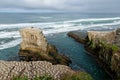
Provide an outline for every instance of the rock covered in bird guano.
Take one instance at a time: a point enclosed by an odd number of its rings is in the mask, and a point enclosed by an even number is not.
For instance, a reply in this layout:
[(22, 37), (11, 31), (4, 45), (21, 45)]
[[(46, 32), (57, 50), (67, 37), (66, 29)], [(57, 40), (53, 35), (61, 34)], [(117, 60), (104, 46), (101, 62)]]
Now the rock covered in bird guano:
[(74, 71), (69, 67), (64, 65), (53, 65), (49, 62), (43, 61), (36, 61), (26, 62), (22, 61), (24, 62), (9, 61), (1, 61), (0, 59), (0, 80), (13, 80), (14, 77), (28, 77), (29, 80), (33, 80), (33, 78), (42, 76), (49, 75), (55, 79), (56, 80), (60, 80), (63, 75), (66, 74), (73, 74), (76, 72)]
[(19, 52), (20, 60), (27, 61), (36, 61), (40, 60), (44, 61), (48, 61), (54, 64), (58, 64), (69, 65), (70, 61), (71, 62), (69, 58), (63, 55), (59, 54), (58, 53), (58, 52), (55, 46), (49, 44), (46, 39), (43, 33), (42, 34), (42, 30), (35, 28), (25, 28), (21, 30), (20, 29), (21, 38), (22, 36), (22, 41), (20, 45), (20, 50)]
[(112, 44), (113, 44), (113, 43), (115, 39), (116, 31), (88, 31), (88, 36), (89, 40), (93, 42), (94, 44), (99, 43), (100, 40), (106, 42), (104, 43)]

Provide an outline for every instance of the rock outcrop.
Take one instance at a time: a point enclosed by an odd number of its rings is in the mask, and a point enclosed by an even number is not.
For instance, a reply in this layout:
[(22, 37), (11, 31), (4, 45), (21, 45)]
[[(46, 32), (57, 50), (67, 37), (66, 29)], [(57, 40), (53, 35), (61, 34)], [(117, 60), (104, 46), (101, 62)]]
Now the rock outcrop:
[(84, 43), (86, 42), (86, 39), (85, 39), (87, 35), (87, 32), (85, 31), (72, 31), (67, 34), (69, 37), (70, 37), (74, 38), (77, 42)]
[(99, 43), (100, 40), (103, 41), (108, 44), (113, 44), (114, 40), (115, 40), (116, 32), (117, 31), (88, 31), (88, 36), (89, 40), (96, 44)]
[[(81, 43), (84, 43), (80, 41), (78, 41), (82, 39), (83, 40), (85, 39), (85, 42), (84, 42), (86, 50), (91, 54), (96, 57), (96, 58), (100, 65), (101, 66), (111, 75), (113, 79), (118, 80), (120, 79), (120, 29), (115, 30), (117, 31), (88, 31), (86, 38), (80, 37), (82, 36), (77, 36), (76, 34), (77, 39), (75, 38), (71, 35), (70, 37), (74, 38), (77, 41)], [(74, 34), (75, 36), (75, 33), (71, 33)]]
[(20, 33), (22, 37), (22, 43), (20, 45), (20, 50), (19, 52), (20, 60), (27, 61), (36, 61), (40, 60), (44, 61), (48, 61), (54, 64), (58, 64), (69, 65), (70, 61), (71, 62), (69, 58), (63, 55), (59, 54), (58, 53), (58, 52), (55, 46), (49, 44), (46, 39), (41, 30), (40, 29), (32, 28), (27, 28), (20, 30)]
[(67, 66), (63, 65), (52, 65), (51, 63), (44, 61), (38, 61), (24, 62), (8, 61), (0, 61), (0, 80), (12, 80), (13, 77), (24, 77), (24, 76), (29, 78), (29, 80), (33, 80), (33, 78), (41, 76), (48, 75), (52, 76), (55, 80), (60, 80), (63, 75), (66, 74), (73, 74), (76, 72), (72, 70), (71, 69), (71, 68)]
[(101, 64), (100, 64), (104, 69), (110, 73), (111, 73), (112, 77), (117, 80), (119, 80), (120, 78), (120, 50), (119, 46), (118, 46), (120, 42), (119, 43), (119, 39), (120, 37), (118, 39), (118, 36), (120, 36), (120, 33), (119, 35), (118, 33), (118, 30), (114, 31), (109, 31), (105, 32), (93, 31), (88, 32), (88, 39), (89, 43), (86, 48), (93, 51), (92, 54), (96, 56), (99, 60)]

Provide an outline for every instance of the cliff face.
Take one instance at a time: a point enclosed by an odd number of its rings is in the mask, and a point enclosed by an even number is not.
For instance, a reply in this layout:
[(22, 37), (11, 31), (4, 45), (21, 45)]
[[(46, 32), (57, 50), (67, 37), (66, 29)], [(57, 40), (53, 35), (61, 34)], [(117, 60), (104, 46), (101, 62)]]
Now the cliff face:
[(20, 30), (20, 32), (22, 39), (22, 43), (20, 45), (21, 50), (31, 50), (31, 49), (35, 51), (35, 50), (38, 51), (36, 50), (41, 50), (41, 53), (46, 53), (47, 51), (48, 44), (46, 39), (41, 30), (40, 29), (32, 28), (27, 28)]
[(88, 48), (92, 50), (93, 52), (92, 54), (96, 56), (101, 62), (101, 66), (113, 75), (114, 75), (113, 78), (117, 80), (119, 80), (120, 78), (120, 49), (117, 44), (118, 44), (120, 40), (119, 40), (118, 36), (120, 36), (120, 34), (118, 34), (118, 31), (111, 31), (103, 32), (95, 31), (91, 31), (89, 32), (88, 33), (88, 41), (92, 43), (89, 43), (87, 46), (87, 48)]
[(48, 61), (54, 64), (60, 64), (67, 65), (71, 62), (69, 58), (65, 56), (58, 54), (58, 52), (55, 46), (49, 44), (46, 39), (41, 30), (40, 29), (32, 28), (27, 28), (20, 30), (20, 33), (22, 37), (22, 43), (20, 45), (20, 49), (19, 53), (20, 57), (20, 60), (27, 61), (32, 61), (43, 60)]
[(68, 35), (69, 36), (73, 38), (77, 41), (81, 43), (84, 43), (85, 45), (86, 50), (91, 54), (96, 57), (97, 60), (101, 67), (102, 67), (114, 78), (112, 79), (119, 80), (120, 80), (120, 29), (118, 29), (114, 31), (89, 31), (88, 30), (87, 35), (86, 37), (82, 37), (82, 34), (77, 32), (69, 32)]

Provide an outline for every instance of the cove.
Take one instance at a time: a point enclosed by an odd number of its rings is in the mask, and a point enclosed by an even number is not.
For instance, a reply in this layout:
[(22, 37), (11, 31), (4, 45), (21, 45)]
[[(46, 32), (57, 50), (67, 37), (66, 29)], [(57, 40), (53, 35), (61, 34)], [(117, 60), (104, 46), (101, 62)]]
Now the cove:
[(72, 68), (72, 69), (80, 71), (79, 70), (87, 71), (86, 72), (90, 73), (95, 80), (111, 80), (110, 76), (99, 66), (97, 62), (92, 56), (87, 54), (86, 50), (85, 50), (83, 45), (75, 41), (71, 38), (67, 36), (67, 33), (58, 33), (60, 34), (55, 34), (47, 36), (46, 36), (48, 40), (48, 43), (49, 41), (52, 45), (53, 44), (58, 48), (59, 52), (64, 54), (68, 56), (72, 60), (72, 64), (70, 65)]

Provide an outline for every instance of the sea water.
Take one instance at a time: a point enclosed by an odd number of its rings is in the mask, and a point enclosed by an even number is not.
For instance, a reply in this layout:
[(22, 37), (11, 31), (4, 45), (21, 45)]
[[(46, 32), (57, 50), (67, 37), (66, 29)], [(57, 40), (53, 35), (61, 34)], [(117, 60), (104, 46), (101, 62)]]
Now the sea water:
[(96, 61), (92, 56), (88, 55), (86, 51), (85, 50), (83, 45), (76, 42), (72, 39), (67, 36), (67, 32), (77, 30), (87, 30), (85, 31), (92, 30), (113, 30), (117, 28), (120, 28), (120, 15), (118, 14), (103, 14), (93, 13), (95, 14), (89, 13), (49, 13), (0, 13), (0, 60), (13, 60), (18, 61), (19, 59), (18, 55), (19, 49), (19, 45), (21, 41), (21, 36), (20, 38), (19, 30), (26, 27), (34, 27), (42, 29), (49, 43), (53, 44), (57, 47), (59, 52), (67, 56), (72, 60), (72, 64), (69, 66), (75, 70), (85, 71), (91, 74), (95, 80), (111, 80), (110, 76), (108, 76), (104, 70), (98, 65)]

